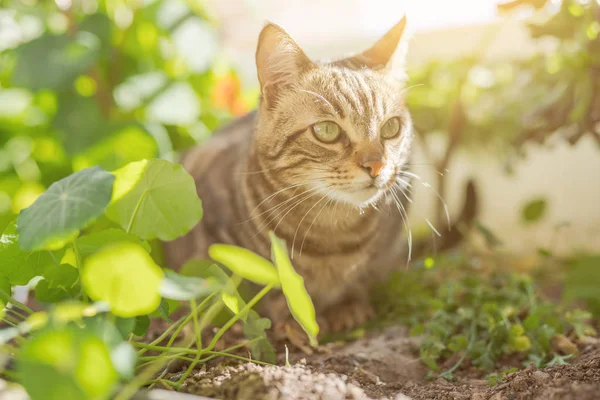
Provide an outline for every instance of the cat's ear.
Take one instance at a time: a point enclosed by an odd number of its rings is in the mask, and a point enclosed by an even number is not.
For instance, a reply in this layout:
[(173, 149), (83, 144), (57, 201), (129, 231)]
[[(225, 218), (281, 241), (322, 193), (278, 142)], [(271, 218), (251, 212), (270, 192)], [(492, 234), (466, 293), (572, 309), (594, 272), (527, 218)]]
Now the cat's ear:
[(348, 64), (361, 68), (365, 67), (374, 70), (385, 72), (404, 72), (399, 70), (403, 70), (405, 65), (406, 50), (407, 46), (406, 29), (406, 16), (405, 16), (395, 25), (369, 49), (357, 55), (351, 57), (343, 61)]
[(260, 84), (263, 99), (270, 104), (274, 104), (277, 96), (282, 87), (288, 86), (294, 82), (303, 73), (314, 67), (314, 65), (291, 37), (280, 27), (269, 22), (262, 30), (259, 36), (256, 54), (256, 62), (258, 77)]

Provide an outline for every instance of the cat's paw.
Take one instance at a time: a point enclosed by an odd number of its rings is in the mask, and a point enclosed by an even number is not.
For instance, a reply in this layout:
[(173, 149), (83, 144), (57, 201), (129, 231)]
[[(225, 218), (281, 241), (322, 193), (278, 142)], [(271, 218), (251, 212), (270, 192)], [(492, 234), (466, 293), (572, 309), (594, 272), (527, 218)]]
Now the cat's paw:
[(335, 305), (325, 310), (318, 319), (321, 332), (337, 333), (347, 331), (362, 325), (374, 317), (375, 313), (373, 308), (366, 299), (351, 299)]

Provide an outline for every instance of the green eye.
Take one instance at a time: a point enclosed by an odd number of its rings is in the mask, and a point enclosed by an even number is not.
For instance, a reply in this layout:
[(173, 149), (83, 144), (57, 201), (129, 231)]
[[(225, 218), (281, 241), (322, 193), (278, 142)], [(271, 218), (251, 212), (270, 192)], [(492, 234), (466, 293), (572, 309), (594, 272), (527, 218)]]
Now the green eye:
[(398, 117), (394, 117), (385, 122), (381, 129), (381, 137), (385, 139), (390, 139), (396, 137), (399, 133), (401, 125), (400, 119)]
[(323, 142), (328, 143), (334, 142), (339, 136), (341, 131), (340, 127), (336, 123), (328, 121), (320, 122), (313, 125), (312, 128), (314, 134), (317, 139)]

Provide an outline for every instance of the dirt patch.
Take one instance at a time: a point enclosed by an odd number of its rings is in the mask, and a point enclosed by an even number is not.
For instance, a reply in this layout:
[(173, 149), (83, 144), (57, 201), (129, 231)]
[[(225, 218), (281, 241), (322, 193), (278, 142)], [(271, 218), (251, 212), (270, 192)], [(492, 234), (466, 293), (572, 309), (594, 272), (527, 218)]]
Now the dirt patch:
[[(427, 369), (419, 360), (417, 339), (407, 336), (406, 328), (396, 327), (344, 345), (332, 344), (311, 355), (293, 353), (288, 357), (292, 366), (283, 367), (248, 364), (227, 366), (221, 365), (195, 372), (184, 385), (187, 392), (218, 399), (327, 399), (410, 399), (454, 400), (563, 399), (583, 400), (600, 398), (600, 346), (597, 341), (584, 346), (570, 364), (553, 366), (538, 370), (531, 367), (508, 375), (496, 386), (490, 387), (481, 372), (477, 374), (467, 366), (456, 373), (457, 379), (452, 382), (439, 378), (432, 380), (426, 379)], [(278, 354), (285, 354), (285, 347), (277, 345)], [(280, 365), (286, 361), (281, 358)]]
[(343, 375), (318, 373), (306, 366), (305, 362), (300, 362), (292, 366), (279, 367), (275, 366), (264, 366), (248, 363), (236, 366), (222, 367), (213, 368), (207, 371), (199, 371), (189, 378), (184, 385), (184, 391), (205, 396), (222, 399), (256, 400), (263, 399), (275, 400), (280, 399), (300, 400), (321, 399), (341, 400), (345, 399), (362, 400), (370, 399), (361, 388), (348, 382), (348, 377)]

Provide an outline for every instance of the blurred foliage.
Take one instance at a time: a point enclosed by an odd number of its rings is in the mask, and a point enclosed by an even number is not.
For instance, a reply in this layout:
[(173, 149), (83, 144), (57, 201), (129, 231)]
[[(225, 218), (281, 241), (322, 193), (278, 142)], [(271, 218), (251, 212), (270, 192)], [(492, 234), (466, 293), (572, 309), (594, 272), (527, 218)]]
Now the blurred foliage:
[(0, 16), (4, 34), (0, 47), (0, 232), (15, 214), (32, 203), (50, 184), (76, 171), (96, 165), (110, 171), (136, 160), (158, 157), (173, 161), (177, 151), (207, 138), (213, 130), (235, 115), (246, 113), (253, 105), (252, 96), (242, 96), (239, 80), (218, 52), (215, 25), (197, 1), (85, 0), (62, 1), (4, 0)]
[(451, 154), (458, 145), (487, 146), (502, 154), (519, 152), (524, 144), (530, 142), (543, 143), (554, 135), (575, 144), (586, 133), (592, 136), (600, 143), (600, 4), (596, 1), (565, 0), (559, 3), (547, 0), (518, 0), (499, 5), (499, 11), (504, 13), (529, 7), (539, 10), (533, 16), (546, 21), (527, 25), (532, 40), (544, 40), (544, 51), (533, 55), (516, 55), (517, 59), (509, 58), (488, 57), (486, 52), (493, 41), (503, 41), (503, 22), (489, 27), (489, 33), (473, 53), (458, 59), (432, 62), (411, 72), (411, 87), (408, 91), (408, 100), (417, 130), (425, 139), (431, 134), (441, 134), (448, 139), (447, 154), (435, 162), (440, 172), (446, 168)]

